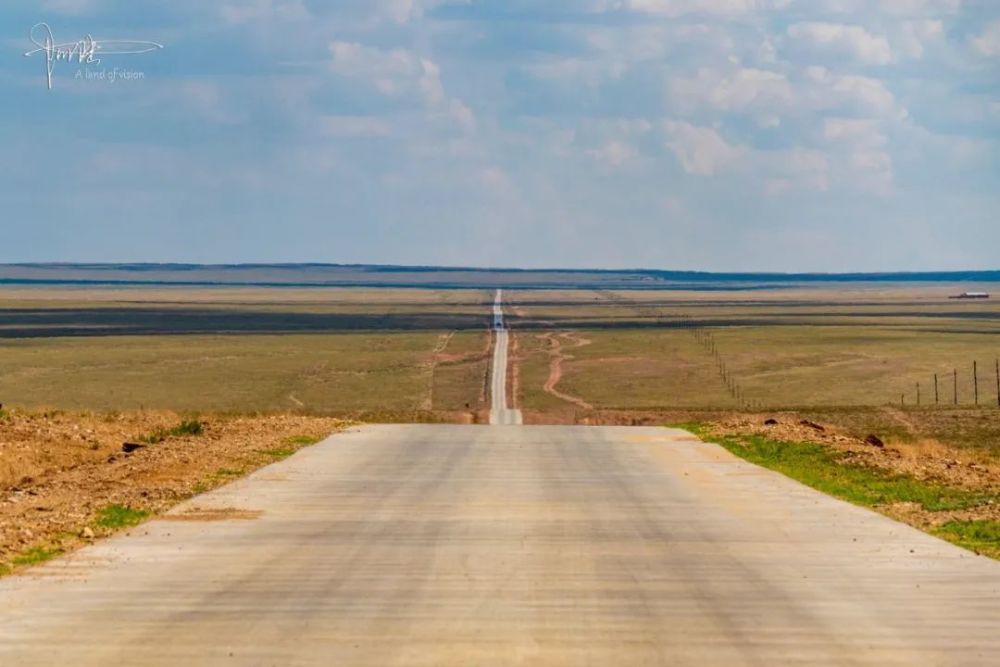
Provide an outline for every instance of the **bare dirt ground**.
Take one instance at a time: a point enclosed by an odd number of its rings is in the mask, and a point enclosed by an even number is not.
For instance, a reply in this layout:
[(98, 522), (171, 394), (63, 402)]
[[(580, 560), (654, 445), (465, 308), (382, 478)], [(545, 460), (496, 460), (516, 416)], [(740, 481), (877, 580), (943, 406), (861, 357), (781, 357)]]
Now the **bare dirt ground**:
[[(972, 489), (993, 490), (1000, 489), (1000, 467), (995, 460), (971, 450), (954, 448), (928, 438), (912, 442), (890, 441), (881, 447), (872, 444), (834, 423), (817, 424), (824, 430), (801, 423), (805, 421), (816, 424), (804, 415), (793, 413), (780, 413), (771, 415), (733, 415), (711, 424), (711, 430), (721, 435), (748, 434), (762, 435), (779, 441), (812, 442), (826, 445), (844, 453), (846, 461), (911, 476), (921, 480), (943, 482), (949, 485)], [(778, 425), (765, 425), (768, 418), (778, 421)]]
[(559, 390), (557, 386), (563, 377), (563, 363), (574, 358), (571, 354), (566, 353), (564, 343), (570, 343), (574, 349), (591, 344), (590, 340), (580, 337), (576, 332), (569, 331), (558, 333), (546, 333), (538, 336), (549, 343), (550, 364), (549, 375), (543, 387), (544, 391), (555, 397), (586, 410), (591, 410), (594, 406), (580, 398)]
[(198, 435), (171, 436), (130, 453), (123, 452), (124, 442), (134, 442), (160, 429), (169, 429), (181, 422), (181, 416), (170, 412), (135, 412), (110, 414), (12, 411), (0, 419), (0, 569), (30, 550), (66, 551), (113, 529), (102, 527), (97, 520), (101, 510), (113, 505), (156, 514), (191, 496), (217, 486), (294, 452), (299, 448), (344, 428), (347, 422), (335, 418), (288, 415), (256, 416), (202, 416), (203, 432)]

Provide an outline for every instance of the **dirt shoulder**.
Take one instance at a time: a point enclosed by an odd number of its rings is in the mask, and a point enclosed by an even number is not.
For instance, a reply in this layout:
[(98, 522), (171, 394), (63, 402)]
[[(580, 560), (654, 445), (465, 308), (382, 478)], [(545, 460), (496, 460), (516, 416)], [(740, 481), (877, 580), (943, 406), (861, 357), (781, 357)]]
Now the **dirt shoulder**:
[[(132, 518), (161, 513), (184, 499), (218, 486), (282, 458), (347, 426), (348, 422), (336, 418), (289, 415), (247, 416), (208, 415), (187, 422), (200, 425), (200, 433), (172, 434), (185, 419), (172, 412), (135, 412), (110, 414), (13, 411), (0, 416), (0, 573), (74, 548), (130, 523)], [(128, 454), (123, 450), (124, 443), (140, 446)]]

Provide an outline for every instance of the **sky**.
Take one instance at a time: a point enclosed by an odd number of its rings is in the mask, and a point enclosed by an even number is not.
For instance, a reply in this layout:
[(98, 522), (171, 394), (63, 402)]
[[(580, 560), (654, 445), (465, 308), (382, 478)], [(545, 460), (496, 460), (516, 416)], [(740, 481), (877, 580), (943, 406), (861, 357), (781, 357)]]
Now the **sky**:
[[(693, 269), (715, 271), (890, 271), (1000, 268), (1000, 3), (995, 0), (225, 0), (5, 0), (0, 12), (0, 262), (313, 262), (520, 267)], [(91, 36), (109, 52), (117, 39), (162, 45), (150, 52), (100, 56), (100, 62), (56, 61), (48, 89), (45, 52), (32, 54), (32, 27), (44, 21), (59, 44)]]

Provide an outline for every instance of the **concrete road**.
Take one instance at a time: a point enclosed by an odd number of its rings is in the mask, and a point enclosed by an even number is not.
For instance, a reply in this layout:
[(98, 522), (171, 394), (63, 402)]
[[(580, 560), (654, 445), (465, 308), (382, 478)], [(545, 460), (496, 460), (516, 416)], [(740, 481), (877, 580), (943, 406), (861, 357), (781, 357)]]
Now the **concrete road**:
[(494, 325), (493, 330), (495, 335), (493, 360), (491, 368), (491, 384), (490, 388), (491, 398), (490, 425), (522, 425), (522, 416), (519, 410), (509, 409), (506, 395), (509, 336), (504, 320), (502, 301), (502, 290), (497, 290), (493, 310)]
[(870, 512), (831, 499), (675, 431), (649, 428), (559, 427), (369, 426), (346, 433), (175, 510), (174, 514), (18, 577), (0, 579), (0, 665), (682, 665), (996, 665), (1000, 659), (1000, 566)]

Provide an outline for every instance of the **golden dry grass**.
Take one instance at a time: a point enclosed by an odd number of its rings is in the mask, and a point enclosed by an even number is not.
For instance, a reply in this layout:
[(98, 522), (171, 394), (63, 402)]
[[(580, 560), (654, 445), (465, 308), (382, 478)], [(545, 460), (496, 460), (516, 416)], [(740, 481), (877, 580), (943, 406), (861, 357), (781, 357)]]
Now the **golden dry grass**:
[(920, 382), (923, 407), (934, 403), (934, 375), (938, 374), (938, 398), (941, 406), (954, 402), (953, 371), (958, 370), (959, 405), (973, 405), (972, 361), (979, 363), (980, 405), (997, 404), (995, 360), (1000, 358), (1000, 301), (971, 302), (948, 299), (948, 295), (966, 288), (960, 286), (849, 288), (839, 290), (791, 289), (738, 292), (512, 292), (514, 326), (524, 337), (521, 395), (525, 409), (555, 408), (559, 402), (540, 391), (546, 354), (534, 341), (538, 330), (575, 330), (593, 342), (564, 364), (563, 387), (598, 408), (696, 407), (723, 408), (735, 405), (718, 372), (718, 362), (700, 345), (693, 331), (709, 332), (728, 371), (732, 374), (749, 404), (773, 408), (863, 406), (916, 403), (916, 385)]

